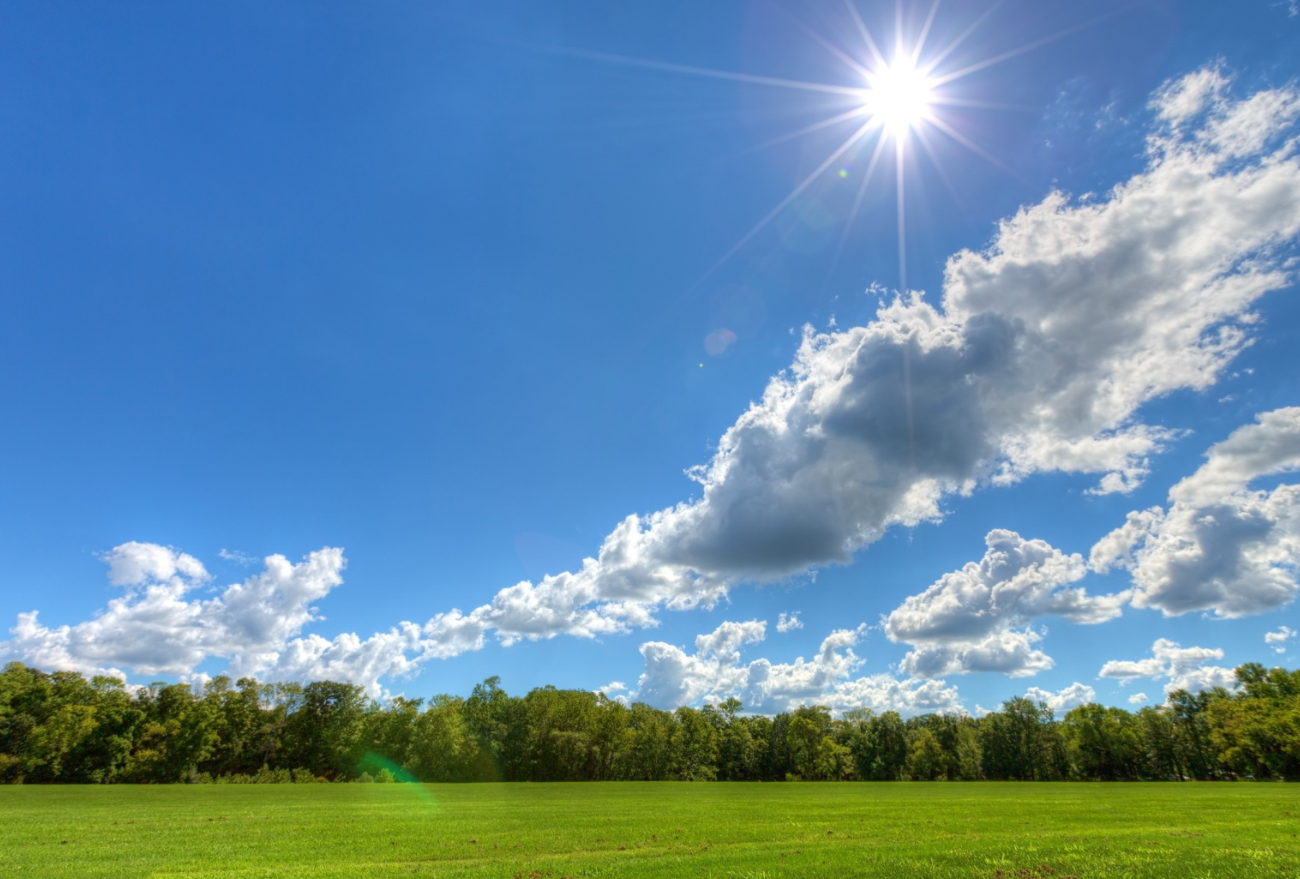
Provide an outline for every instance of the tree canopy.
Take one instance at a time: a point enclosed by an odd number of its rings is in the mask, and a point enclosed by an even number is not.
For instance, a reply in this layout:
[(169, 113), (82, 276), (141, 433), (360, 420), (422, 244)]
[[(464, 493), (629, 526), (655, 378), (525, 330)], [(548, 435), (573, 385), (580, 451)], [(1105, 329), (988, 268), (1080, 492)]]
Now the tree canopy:
[(642, 703), (626, 705), (593, 692), (543, 687), (512, 697), (491, 677), (475, 687), (468, 698), (446, 695), (373, 701), (355, 684), (330, 681), (272, 684), (218, 677), (199, 687), (158, 683), (134, 689), (113, 678), (39, 670), (13, 662), (0, 673), (0, 781), (11, 783), (142, 783), (351, 780), (486, 781), (677, 780), (1051, 780), (1300, 779), (1300, 672), (1247, 663), (1236, 670), (1238, 688), (1172, 693), (1166, 705), (1133, 712), (1097, 704), (1081, 705), (1058, 719), (1047, 705), (1017, 696), (981, 718), (930, 714), (904, 719), (897, 713), (856, 709), (837, 719), (826, 706), (803, 706), (772, 717), (744, 714), (740, 701), (663, 711)]

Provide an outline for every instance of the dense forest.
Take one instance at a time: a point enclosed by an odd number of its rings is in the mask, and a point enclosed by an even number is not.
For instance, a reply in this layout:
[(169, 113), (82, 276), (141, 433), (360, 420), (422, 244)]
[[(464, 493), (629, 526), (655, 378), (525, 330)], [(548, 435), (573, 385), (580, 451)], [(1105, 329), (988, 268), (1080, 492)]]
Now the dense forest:
[(1243, 778), (1300, 780), (1300, 672), (1249, 664), (1236, 669), (1238, 688), (1172, 693), (1164, 706), (1131, 711), (1094, 704), (1074, 708), (1059, 719), (1043, 704), (1018, 696), (982, 718), (928, 714), (904, 720), (896, 712), (849, 711), (836, 720), (825, 706), (806, 706), (773, 717), (744, 715), (738, 700), (666, 712), (640, 703), (628, 706), (587, 691), (538, 688), (521, 697), (507, 695), (493, 677), (476, 686), (468, 698), (440, 695), (428, 701), (398, 697), (379, 704), (349, 683), (269, 684), (217, 677), (196, 692), (183, 683), (130, 689), (114, 678), (37, 670), (15, 662), (0, 672), (0, 781), (12, 783), (233, 783), (306, 781), (849, 780), (1209, 780)]

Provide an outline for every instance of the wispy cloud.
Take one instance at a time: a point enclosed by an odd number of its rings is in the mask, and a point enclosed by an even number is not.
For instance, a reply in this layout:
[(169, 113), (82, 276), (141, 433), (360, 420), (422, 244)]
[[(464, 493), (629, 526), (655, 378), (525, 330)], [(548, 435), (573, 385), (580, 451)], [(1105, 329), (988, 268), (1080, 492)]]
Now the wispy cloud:
[(1098, 674), (1101, 678), (1119, 679), (1122, 683), (1139, 678), (1166, 679), (1165, 692), (1170, 693), (1180, 689), (1195, 692), (1215, 687), (1234, 687), (1236, 682), (1233, 670), (1225, 667), (1206, 664), (1211, 660), (1223, 659), (1222, 649), (1195, 647), (1184, 648), (1178, 643), (1161, 637), (1153, 643), (1151, 657), (1140, 660), (1113, 660), (1105, 663)]
[(260, 560), (254, 557), (237, 550), (234, 551), (223, 548), (218, 551), (218, 557), (223, 560), (232, 562), (246, 567), (254, 565)]
[(1265, 642), (1276, 654), (1282, 654), (1286, 652), (1287, 648), (1287, 642), (1296, 637), (1297, 632), (1288, 626), (1282, 625), (1277, 630), (1266, 633), (1264, 637)]

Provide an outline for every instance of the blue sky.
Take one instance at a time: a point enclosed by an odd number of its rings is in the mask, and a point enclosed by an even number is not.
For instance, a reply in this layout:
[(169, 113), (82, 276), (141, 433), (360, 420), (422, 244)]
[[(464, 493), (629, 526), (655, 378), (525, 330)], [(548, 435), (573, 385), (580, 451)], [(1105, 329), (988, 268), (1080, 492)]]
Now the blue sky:
[[(0, 16), (0, 506), (0, 655), (42, 666), (120, 672), (135, 682), (250, 673), (262, 679), (348, 677), (378, 693), (462, 693), (492, 673), (513, 693), (549, 683), (669, 706), (736, 694), (756, 711), (802, 703), (973, 712), (1030, 689), (1062, 710), (1081, 700), (1155, 705), (1169, 686), (1211, 686), (1242, 661), (1295, 664), (1300, 537), (1297, 252), (1300, 15), (1284, 2), (947, 3), (802, 2), (319, 4), (3, 4)], [(881, 127), (881, 78), (902, 35), (935, 85), (913, 126)]]

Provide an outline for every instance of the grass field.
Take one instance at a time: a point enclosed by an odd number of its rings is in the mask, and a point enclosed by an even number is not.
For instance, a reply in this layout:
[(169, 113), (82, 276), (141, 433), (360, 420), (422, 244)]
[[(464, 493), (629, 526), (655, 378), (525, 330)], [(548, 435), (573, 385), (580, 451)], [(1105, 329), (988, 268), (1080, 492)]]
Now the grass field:
[(39, 877), (502, 877), (784, 877), (903, 876), (1038, 879), (1076, 877), (1294, 877), (1300, 874), (1300, 786), (1276, 784), (833, 784), (582, 783), (578, 784), (185, 786), (0, 787), (0, 874)]

